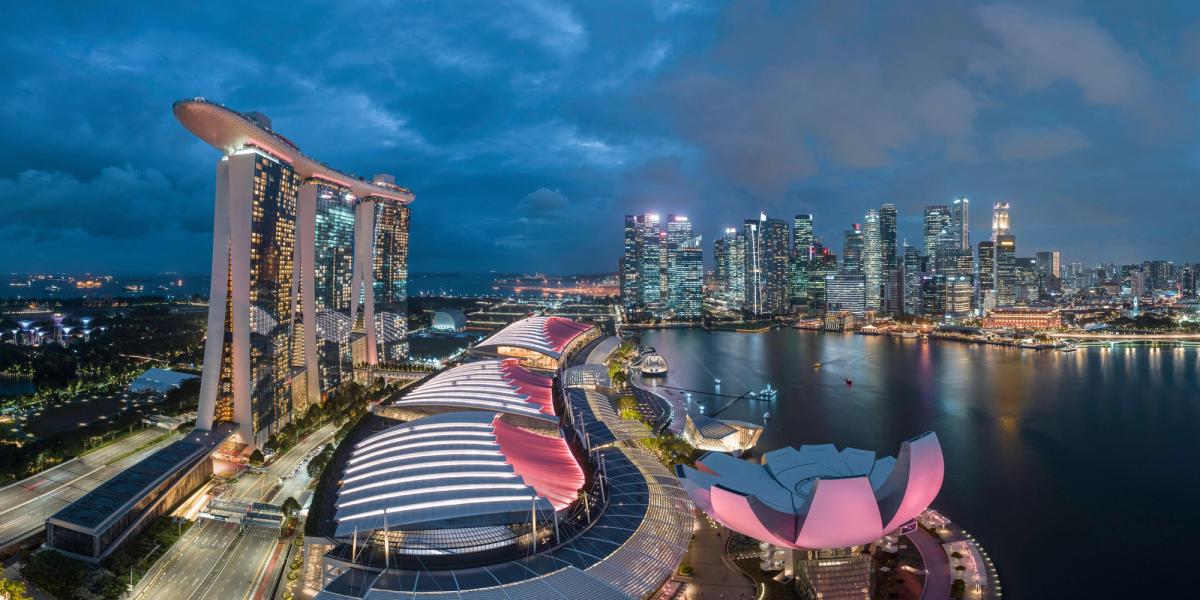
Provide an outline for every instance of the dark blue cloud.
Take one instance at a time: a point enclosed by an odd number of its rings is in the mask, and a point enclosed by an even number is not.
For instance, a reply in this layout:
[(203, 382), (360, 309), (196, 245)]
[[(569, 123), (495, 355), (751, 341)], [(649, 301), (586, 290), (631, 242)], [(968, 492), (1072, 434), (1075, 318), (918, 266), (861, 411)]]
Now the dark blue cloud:
[(9, 8), (8, 34), (0, 43), (0, 76), (7, 84), (0, 115), (0, 233), (9, 242), (0, 269), (203, 270), (207, 264), (215, 152), (188, 134), (170, 116), (171, 101), (199, 94), (242, 110), (260, 110), (309, 153), (349, 172), (390, 172), (415, 191), (412, 262), (417, 270), (481, 268), (591, 271), (613, 269), (619, 248), (620, 215), (629, 210), (689, 213), (707, 238), (761, 209), (773, 214), (816, 213), (817, 232), (832, 239), (871, 206), (894, 201), (901, 211), (902, 234), (914, 239), (921, 206), (965, 194), (974, 199), (976, 236), (985, 235), (991, 201), (1010, 201), (1020, 249), (1059, 248), (1067, 261), (1198, 260), (1190, 236), (1199, 222), (1190, 200), (1198, 186), (1195, 107), (1200, 30), (1180, 6), (1001, 4), (756, 3), (674, 1), (578, 3), (527, 0), (507, 2), (368, 3), (114, 4), (81, 10), (76, 3), (27, 3)]

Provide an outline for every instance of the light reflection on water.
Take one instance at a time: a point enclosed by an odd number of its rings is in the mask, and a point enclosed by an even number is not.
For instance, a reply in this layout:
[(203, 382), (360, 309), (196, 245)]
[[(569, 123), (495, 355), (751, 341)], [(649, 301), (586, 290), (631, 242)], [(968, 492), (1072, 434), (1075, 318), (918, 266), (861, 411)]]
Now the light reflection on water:
[[(667, 385), (712, 392), (714, 376), (722, 379), (722, 393), (737, 395), (770, 383), (781, 391), (775, 402), (741, 400), (724, 411), (720, 417), (761, 422), (764, 411), (772, 412), (758, 450), (809, 443), (834, 443), (894, 454), (902, 441), (931, 428), (939, 434), (947, 460), (947, 480), (935, 505), (978, 535), (995, 559), (1008, 597), (1137, 597), (1142, 591), (1136, 577), (1102, 577), (1091, 570), (1120, 554), (1123, 573), (1152, 573), (1159, 585), (1190, 586), (1186, 573), (1164, 567), (1160, 552), (1199, 531), (1200, 482), (1195, 469), (1200, 426), (1196, 405), (1200, 398), (1200, 351), (1193, 347), (1093, 347), (1067, 353), (893, 338), (819, 333), (783, 329), (760, 334), (674, 330), (645, 332), (642, 341), (664, 353), (672, 368)], [(711, 410), (726, 405), (729, 400), (696, 393), (693, 398)], [(1085, 576), (1063, 577), (1063, 564), (1084, 565)]]

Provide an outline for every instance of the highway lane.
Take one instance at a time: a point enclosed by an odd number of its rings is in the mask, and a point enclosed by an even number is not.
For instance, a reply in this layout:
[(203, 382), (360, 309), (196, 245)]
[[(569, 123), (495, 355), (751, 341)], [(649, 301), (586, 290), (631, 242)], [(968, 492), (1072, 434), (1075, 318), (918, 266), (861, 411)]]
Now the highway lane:
[[(255, 501), (281, 502), (288, 496), (281, 493), (269, 494), (270, 490), (280, 478), (285, 478), (284, 488), (295, 491), (287, 495), (292, 495), (299, 492), (295, 485), (289, 485), (291, 479), (307, 478), (306, 467), (306, 459), (310, 453), (330, 442), (337, 429), (333, 424), (328, 424), (315, 431), (279, 457), (260, 474), (249, 473), (242, 475), (230, 489), (229, 494), (233, 497)], [(288, 477), (294, 469), (297, 477)]]
[(237, 524), (204, 519), (198, 522), (163, 556), (159, 559), (130, 595), (131, 600), (151, 600), (160, 598), (187, 599), (193, 597), (207, 581), (212, 572), (216, 570), (218, 562), (224, 558), (241, 538)]
[(127, 456), (130, 452), (162, 435), (164, 430), (148, 429), (82, 457), (70, 460), (38, 474), (0, 489), (0, 547), (4, 547), (33, 535), (42, 529), (46, 518), (155, 451), (181, 437), (176, 433), (143, 450)]
[[(278, 541), (278, 532), (272, 529), (257, 527), (249, 527), (232, 552), (232, 560), (228, 560), (214, 573), (208, 578), (209, 582), (201, 594), (191, 597), (197, 600), (246, 600), (251, 597), (266, 567), (271, 553)], [(163, 596), (168, 600), (173, 599)]]

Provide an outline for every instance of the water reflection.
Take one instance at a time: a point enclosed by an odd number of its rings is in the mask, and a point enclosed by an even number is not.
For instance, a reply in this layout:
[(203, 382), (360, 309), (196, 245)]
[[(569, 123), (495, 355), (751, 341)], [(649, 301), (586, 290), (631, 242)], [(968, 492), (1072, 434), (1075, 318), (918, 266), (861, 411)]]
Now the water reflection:
[(1196, 348), (1094, 347), (1068, 353), (865, 336), (828, 334), (787, 329), (758, 334), (680, 330), (646, 332), (642, 342), (656, 347), (673, 365), (668, 384), (689, 389), (712, 389), (713, 378), (721, 378), (723, 393), (737, 395), (770, 383), (780, 390), (775, 402), (742, 400), (723, 411), (722, 417), (760, 422), (763, 411), (771, 411), (759, 449), (808, 443), (832, 443), (893, 452), (903, 440), (929, 429), (939, 432), (947, 458), (947, 481), (936, 504), (981, 537), (999, 565), (1008, 597), (1138, 597), (1136, 578), (1063, 577), (1057, 566), (1067, 555), (1074, 564), (1095, 565), (1110, 562), (1119, 547), (1124, 572), (1154, 573), (1159, 582), (1190, 585), (1183, 572), (1166, 572), (1156, 556), (1195, 528), (1196, 518), (1182, 518), (1180, 509), (1199, 517), (1200, 491), (1194, 476), (1195, 439), (1200, 438), (1200, 421), (1196, 409), (1200, 353)]

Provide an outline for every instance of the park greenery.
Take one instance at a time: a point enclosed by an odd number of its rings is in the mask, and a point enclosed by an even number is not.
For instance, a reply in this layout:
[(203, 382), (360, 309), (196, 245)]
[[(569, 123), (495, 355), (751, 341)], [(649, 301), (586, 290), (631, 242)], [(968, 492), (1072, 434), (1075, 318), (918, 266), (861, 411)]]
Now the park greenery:
[(25, 583), (20, 581), (12, 581), (4, 578), (0, 578), (0, 600), (32, 600), (32, 598), (27, 592)]

